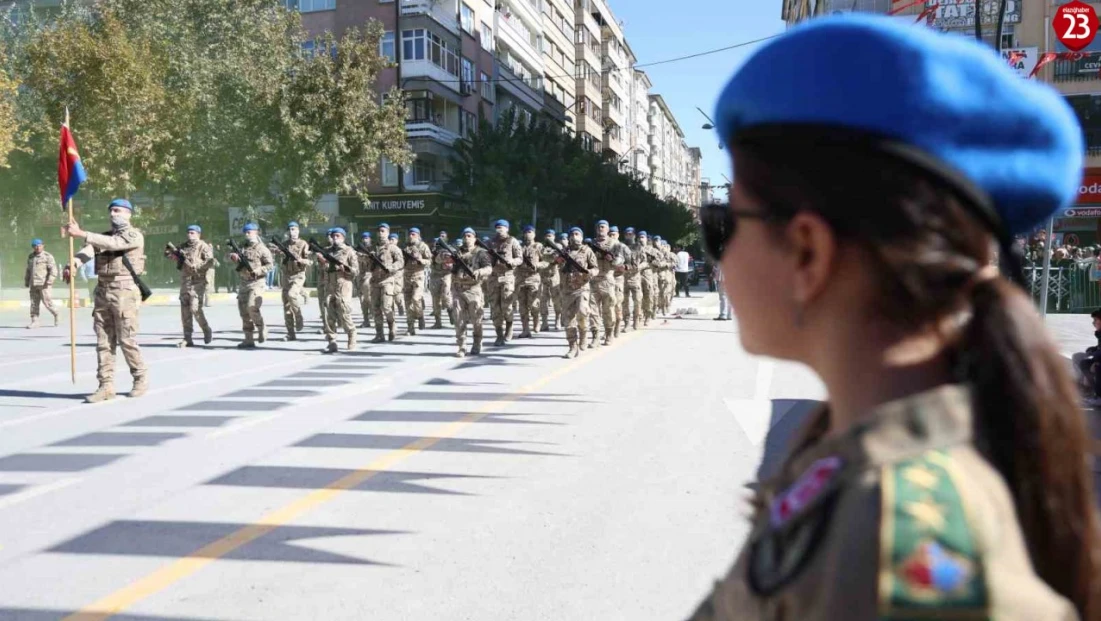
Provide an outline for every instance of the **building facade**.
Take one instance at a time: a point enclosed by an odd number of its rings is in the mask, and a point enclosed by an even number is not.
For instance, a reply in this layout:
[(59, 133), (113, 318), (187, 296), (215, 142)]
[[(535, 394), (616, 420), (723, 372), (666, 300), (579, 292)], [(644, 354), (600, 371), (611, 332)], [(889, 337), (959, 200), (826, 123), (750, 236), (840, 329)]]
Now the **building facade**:
[(649, 187), (651, 180), (650, 110), (649, 96), (652, 84), (647, 74), (643, 71), (635, 69), (631, 71), (632, 77), (630, 84), (630, 106), (628, 110), (627, 130), (630, 150), (627, 155), (623, 169), (638, 178)]

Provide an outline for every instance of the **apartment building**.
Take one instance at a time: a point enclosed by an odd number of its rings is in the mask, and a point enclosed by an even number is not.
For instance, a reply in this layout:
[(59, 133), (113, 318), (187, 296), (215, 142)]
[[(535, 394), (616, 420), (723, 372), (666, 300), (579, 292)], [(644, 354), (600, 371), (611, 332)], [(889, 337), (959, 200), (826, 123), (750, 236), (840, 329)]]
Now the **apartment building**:
[(544, 67), (544, 115), (567, 128), (572, 134), (575, 129), (574, 108), (576, 101), (575, 54), (576, 54), (574, 20), (574, 9), (569, 0), (542, 0), (543, 7)]
[(686, 151), (684, 179), (685, 179), (685, 204), (698, 213), (698, 207), (704, 204), (704, 199), (702, 191), (702, 152), (700, 148), (696, 147), (688, 147)]
[(599, 6), (604, 0), (594, 0), (594, 18), (601, 26), (601, 92), (603, 116), (603, 136), (604, 150), (618, 161), (629, 151), (626, 129), (630, 95), (631, 74), (633, 61), (621, 28), (607, 8)]
[(650, 156), (650, 190), (661, 199), (676, 199), (683, 190), (681, 183), (683, 175), (686, 145), (683, 132), (661, 94), (649, 94)]
[[(1057, 59), (1043, 66), (1032, 79), (1048, 83), (1065, 97), (1077, 114), (1085, 138), (1086, 160), (1077, 204), (1055, 220), (1054, 226), (1057, 237), (1066, 236), (1072, 243), (1093, 244), (1101, 242), (1101, 71), (1101, 38), (1096, 38), (1077, 59)], [(811, 0), (783, 0), (782, 16), (789, 25), (809, 18), (853, 10), (886, 14), (894, 7), (902, 7), (894, 17), (920, 27), (929, 27), (974, 38), (975, 0), (926, 0), (913, 6), (894, 0), (818, 0), (817, 5)], [(1013, 58), (1013, 68), (1024, 80), (1029, 78), (1043, 54), (1069, 52), (1057, 41), (1052, 23), (1061, 0), (1007, 0), (1002, 37), (997, 46), (1007, 63)], [(983, 40), (994, 52), (997, 20), (1001, 0), (980, 0)], [(1100, 14), (1101, 3), (1090, 3)]]
[(648, 75), (642, 70), (632, 69), (631, 73), (630, 92), (627, 125), (629, 148), (622, 169), (636, 176), (649, 186), (651, 177), (650, 156), (651, 152), (650, 137), (650, 106), (649, 95), (652, 85)]
[[(497, 0), (494, 16), (495, 22), (497, 62), (496, 83), (498, 116), (510, 109), (517, 108), (519, 122), (526, 122), (542, 111), (544, 104), (543, 90), (544, 60), (543, 18), (537, 0)], [(472, 3), (488, 6), (485, 0), (465, 0)]]

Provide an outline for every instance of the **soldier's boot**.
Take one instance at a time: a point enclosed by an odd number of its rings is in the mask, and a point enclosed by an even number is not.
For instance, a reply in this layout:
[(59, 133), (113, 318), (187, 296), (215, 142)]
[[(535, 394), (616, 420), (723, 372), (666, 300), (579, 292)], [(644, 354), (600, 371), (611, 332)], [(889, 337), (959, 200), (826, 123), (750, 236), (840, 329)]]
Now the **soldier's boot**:
[(116, 394), (113, 385), (109, 383), (101, 383), (96, 391), (85, 398), (85, 403), (96, 403), (109, 400), (115, 398)]
[(325, 348), (321, 349), (321, 353), (328, 354), (336, 353), (338, 350), (338, 346), (334, 340), (330, 340)]
[(243, 341), (235, 346), (239, 349), (246, 350), (255, 349), (256, 345), (253, 339), (253, 333), (250, 331), (244, 333), (244, 341)]
[(400, 316), (405, 316), (405, 310), (404, 306), (398, 305), (397, 308), (397, 315)]
[(576, 341), (569, 341), (569, 348), (567, 352), (563, 357), (566, 359), (570, 359), (578, 357), (579, 353), (578, 345)]
[(208, 325), (202, 329), (203, 333), (204, 344), (210, 344), (212, 341), (212, 330)]
[(266, 325), (262, 324), (259, 326), (258, 339), (258, 343), (264, 343), (267, 339), (268, 335)]
[(304, 319), (302, 314), (300, 311), (295, 313), (295, 330), (299, 332), (303, 331), (304, 325)]
[(591, 338), (588, 344), (588, 349), (593, 349), (598, 346), (599, 340), (599, 332), (596, 330), (591, 330)]
[(383, 328), (381, 321), (376, 324), (376, 329), (375, 327), (376, 334), (375, 338), (370, 342), (374, 343), (382, 343), (386, 341)]
[(185, 335), (183, 340), (177, 343), (177, 347), (182, 348), (190, 347), (194, 347), (193, 339), (191, 335)]
[(296, 341), (297, 337), (295, 332), (292, 328), (288, 327), (286, 335), (284, 337), (284, 341), (290, 342), (291, 341)]
[(503, 334), (503, 330), (501, 326), (495, 326), (496, 338), (493, 345), (499, 347), (505, 345), (505, 340)]
[(357, 346), (357, 333), (353, 332), (347, 335), (347, 351), (354, 351)]
[(545, 332), (549, 331), (547, 319), (548, 318), (544, 316), (542, 319), (541, 328), (540, 326), (540, 331)]
[(435, 330), (442, 329), (441, 316), (439, 311), (434, 312), (434, 322), (430, 329)]
[(395, 339), (395, 323), (393, 319), (388, 321), (388, 341), (392, 343)]
[(35, 329), (39, 328), (39, 324), (38, 317), (36, 316), (31, 318), (31, 322), (30, 323), (27, 327), (27, 329)]
[(425, 330), (425, 320), (422, 314), (417, 318), (418, 329), (422, 331)]
[(416, 336), (416, 323), (415, 319), (410, 315), (407, 319), (407, 333), (412, 336)]
[(453, 309), (448, 308), (447, 311), (448, 318), (451, 325), (455, 327), (456, 323)]
[(578, 330), (577, 343), (578, 353), (586, 349), (586, 342), (587, 332), (584, 330)]
[(463, 358), (465, 357), (467, 353), (465, 348), (461, 346), (460, 346), (455, 355), (455, 357), (459, 358)]
[(532, 327), (532, 334), (538, 335), (540, 331), (540, 322), (538, 312), (532, 315), (531, 325)]
[(507, 342), (512, 340), (513, 336), (513, 320), (511, 319), (506, 320), (504, 335), (504, 340)]
[(148, 382), (146, 376), (134, 377), (133, 386), (129, 394), (129, 398), (137, 398), (145, 395), (148, 391)]
[(483, 338), (483, 333), (480, 325), (474, 328), (473, 333), (473, 345), (471, 349), (471, 355), (478, 355), (481, 353)]
[(609, 346), (613, 343), (614, 339), (613, 333), (609, 332), (606, 332), (601, 346)]
[(59, 313), (53, 311), (54, 327), (58, 327), (59, 325)]

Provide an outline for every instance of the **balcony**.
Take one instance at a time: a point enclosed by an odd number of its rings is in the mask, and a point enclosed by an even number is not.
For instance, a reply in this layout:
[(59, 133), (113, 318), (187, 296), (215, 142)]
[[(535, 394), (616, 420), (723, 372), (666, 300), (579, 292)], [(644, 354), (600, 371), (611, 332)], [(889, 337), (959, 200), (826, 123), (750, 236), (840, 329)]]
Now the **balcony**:
[(535, 110), (539, 110), (543, 108), (542, 82), (541, 78), (522, 78), (509, 68), (506, 63), (499, 61), (496, 63), (496, 78), (498, 88), (512, 95), (522, 102)]
[(543, 68), (543, 57), (541, 52), (535, 48), (535, 33), (524, 24), (515, 14), (508, 18), (499, 10), (496, 15), (498, 42), (502, 44), (515, 54), (525, 64), (541, 73)]
[(406, 122), (406, 131), (407, 139), (411, 140), (420, 139), (426, 139), (434, 141), (447, 146), (452, 146), (460, 137), (458, 133), (449, 130), (434, 123), (426, 121)]
[(413, 78), (425, 78), (433, 80), (454, 93), (459, 93), (460, 85), (458, 76), (453, 75), (429, 60), (403, 60), (401, 65), (403, 80), (407, 81)]
[(1101, 79), (1099, 72), (1101, 68), (1101, 55), (1094, 53), (1086, 53), (1083, 58), (1076, 60), (1057, 60), (1053, 62), (1052, 82), (1089, 82)]
[(460, 31), (457, 15), (458, 9), (455, 0), (401, 0), (401, 15), (407, 17), (421, 15), (429, 16), (434, 20), (449, 30), (452, 34), (459, 35)]
[(509, 11), (513, 14), (512, 19), (518, 18), (529, 25), (537, 25), (536, 29), (541, 31), (542, 25), (542, 19), (540, 11), (533, 0), (506, 0), (498, 3), (504, 11)]

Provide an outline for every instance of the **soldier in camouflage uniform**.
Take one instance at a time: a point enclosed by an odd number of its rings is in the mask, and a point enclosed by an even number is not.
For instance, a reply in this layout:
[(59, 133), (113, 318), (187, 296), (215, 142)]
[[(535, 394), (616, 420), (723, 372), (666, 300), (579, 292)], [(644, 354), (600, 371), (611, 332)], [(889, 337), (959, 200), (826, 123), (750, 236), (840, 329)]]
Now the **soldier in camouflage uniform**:
[(359, 264), (358, 289), (360, 297), (360, 303), (363, 319), (361, 327), (365, 329), (370, 329), (371, 303), (372, 263), (369, 257), (374, 251), (372, 247), (372, 237), (370, 231), (362, 231), (360, 245), (356, 248)]
[[(181, 307), (181, 317), (184, 337), (179, 347), (193, 347), (193, 328), (196, 321), (202, 331), (205, 345), (212, 341), (212, 331), (206, 318), (203, 303), (206, 297), (207, 275), (214, 259), (212, 246), (201, 239), (201, 227), (193, 224), (187, 227), (187, 242), (177, 249), (175, 257), (180, 274), (180, 290), (179, 299)], [(170, 252), (166, 250), (166, 256), (172, 256)]]
[(610, 227), (608, 236), (614, 243), (615, 251), (621, 258), (623, 263), (615, 268), (616, 293), (616, 298), (614, 306), (614, 311), (616, 319), (613, 334), (614, 337), (619, 337), (626, 327), (623, 311), (623, 304), (625, 297), (625, 279), (626, 265), (629, 255), (629, 251), (626, 247), (620, 240), (620, 234), (617, 226)]
[(484, 297), (482, 282), (491, 276), (492, 270), (491, 260), (488, 253), (475, 245), (476, 234), (470, 227), (463, 229), (461, 245), (458, 249), (460, 257), (473, 273), (473, 278), (453, 262), (449, 253), (444, 261), (444, 267), (451, 270), (454, 293), (454, 305), (457, 316), (456, 331), (457, 357), (465, 357), (467, 353), (464, 345), (467, 325), (472, 327), (473, 343), (470, 353), (474, 355), (480, 355), (483, 335)]
[(491, 316), (497, 337), (494, 345), (502, 346), (512, 338), (513, 313), (513, 305), (515, 293), (515, 268), (522, 263), (522, 252), (518, 241), (509, 235), (509, 223), (502, 219), (495, 222), (496, 236), (486, 244), (503, 258), (503, 262), (496, 259), (490, 254), (491, 260), (494, 264), (489, 284), (489, 299)]
[(665, 279), (666, 293), (666, 297), (665, 308), (667, 313), (672, 310), (672, 306), (676, 291), (676, 280), (675, 275), (676, 255), (672, 250), (671, 246), (667, 241), (663, 240), (663, 247), (666, 259), (667, 268), (664, 275)]
[(585, 271), (580, 273), (569, 263), (559, 256), (556, 260), (560, 266), (562, 281), (562, 304), (563, 316), (569, 348), (565, 358), (574, 358), (585, 348), (586, 338), (586, 331), (589, 313), (590, 288), (588, 283), (599, 273), (597, 259), (592, 249), (582, 243), (582, 230), (574, 226), (570, 231), (567, 252)]
[(422, 241), (419, 228), (415, 227), (409, 229), (407, 244), (403, 250), (404, 268), (403, 293), (407, 310), (408, 334), (416, 335), (416, 329), (425, 329), (424, 310), (425, 268), (432, 262), (432, 253), (428, 245)]
[(322, 273), (325, 280), (327, 319), (323, 324), (327, 345), (322, 353), (334, 353), (338, 351), (336, 340), (337, 327), (342, 327), (347, 337), (347, 351), (353, 351), (356, 347), (356, 328), (352, 318), (351, 309), (353, 288), (357, 278), (359, 265), (355, 250), (345, 243), (346, 231), (338, 227), (332, 231), (333, 246), (327, 251), (338, 262), (330, 263), (321, 253), (317, 253), (318, 264), (324, 269)]
[(86, 398), (90, 404), (115, 398), (114, 378), (116, 346), (120, 347), (133, 378), (133, 387), (129, 396), (135, 398), (146, 394), (148, 387), (147, 370), (137, 342), (141, 293), (135, 282), (135, 276), (139, 278), (145, 267), (144, 240), (142, 233), (130, 225), (133, 209), (131, 203), (124, 199), (116, 199), (108, 205), (112, 230), (102, 235), (83, 231), (76, 222), (71, 222), (64, 229), (73, 237), (85, 239), (86, 245), (74, 256), (74, 265), (67, 271), (66, 280), (74, 275), (70, 271), (93, 259), (98, 280), (94, 295), (93, 324), (97, 339), (97, 378), (99, 386), (96, 392)]
[[(595, 312), (603, 329), (604, 337), (602, 344), (606, 346), (613, 343), (617, 319), (615, 309), (619, 299), (616, 290), (616, 272), (623, 264), (624, 260), (619, 248), (619, 244), (608, 236), (610, 228), (606, 220), (602, 220), (597, 223), (596, 236), (591, 242), (598, 260), (598, 274), (591, 282), (593, 297), (590, 316)], [(591, 349), (597, 341), (594, 337), (594, 343), (590, 344)]]
[(642, 268), (642, 323), (645, 328), (655, 316), (655, 310), (658, 291), (657, 283), (658, 279), (658, 273), (661, 269), (662, 257), (650, 244), (650, 240), (646, 231), (640, 231), (638, 237), (639, 247), (646, 266)]
[[(273, 269), (273, 257), (267, 246), (260, 242), (258, 224), (248, 223), (241, 229), (246, 236), (246, 245), (241, 249), (243, 256), (231, 252), (228, 259), (235, 263), (240, 282), (238, 290), (238, 308), (245, 340), (237, 345), (238, 349), (255, 349), (257, 341), (263, 344), (267, 339), (267, 329), (261, 311), (266, 274)], [(257, 333), (255, 341), (253, 332)]]
[(523, 229), (523, 239), (521, 243), (521, 265), (517, 267), (515, 271), (517, 283), (516, 291), (522, 327), (522, 331), (518, 338), (532, 338), (532, 332), (538, 333), (540, 327), (539, 323), (540, 313), (540, 291), (542, 283), (541, 272), (548, 265), (543, 259), (544, 248), (539, 242), (535, 241), (535, 227), (527, 224)]
[[(429, 283), (430, 292), (433, 302), (433, 309), (434, 323), (431, 329), (438, 329), (442, 328), (441, 317), (442, 313), (446, 312), (450, 322), (454, 326), (456, 322), (452, 306), (452, 272), (444, 267), (444, 262), (450, 255), (438, 246), (433, 249), (433, 254), (430, 272)], [(436, 240), (448, 243), (448, 232), (440, 230)]]
[(378, 228), (378, 247), (374, 255), (376, 259), (373, 266), (371, 299), (376, 335), (372, 342), (379, 343), (386, 341), (387, 336), (384, 336), (384, 327), (388, 329), (388, 338), (389, 342), (395, 339), (395, 328), (394, 305), (400, 291), (398, 278), (404, 266), (403, 255), (394, 243), (389, 242), (390, 237), (388, 224), (383, 223)]
[(54, 327), (58, 325), (59, 315), (51, 298), (50, 291), (52, 285), (58, 274), (58, 268), (55, 260), (52, 255), (44, 250), (42, 239), (32, 239), (32, 253), (28, 256), (24, 284), (30, 290), (30, 309), (31, 321), (27, 328), (32, 329), (39, 327), (38, 321), (40, 305), (44, 306), (54, 317)]
[[(599, 335), (603, 328), (602, 316), (599, 303), (600, 297), (598, 289), (598, 279), (594, 277), (589, 282), (589, 296), (587, 321), (591, 335), (587, 345), (589, 349), (595, 348), (599, 342)], [(592, 242), (592, 238), (586, 238), (582, 241), (585, 246), (589, 246)]]
[(545, 266), (540, 272), (541, 283), (540, 292), (540, 301), (541, 331), (549, 331), (548, 320), (552, 306), (555, 317), (553, 325), (556, 329), (561, 322), (560, 287), (560, 279), (558, 267), (554, 260), (557, 255), (553, 247), (562, 247), (557, 244), (554, 230), (547, 230), (545, 236), (542, 249)]
[(283, 268), (281, 278), (282, 301), (286, 332), (285, 341), (296, 341), (296, 333), (302, 331), (304, 322), (302, 308), (306, 300), (306, 295), (304, 287), (306, 270), (312, 262), (308, 243), (300, 238), (300, 231), (298, 223), (293, 221), (288, 224), (285, 245), (290, 252), (291, 257), (282, 257)]
[(660, 236), (653, 236), (651, 247), (652, 256), (659, 258), (656, 263), (651, 260), (651, 265), (657, 267), (654, 271), (655, 287), (653, 297), (654, 315), (665, 315), (669, 297), (668, 282), (666, 278), (666, 273), (670, 267), (669, 258), (665, 251), (663, 241)]
[[(405, 274), (404, 269), (396, 275), (397, 291), (394, 301), (394, 304), (397, 316), (405, 316), (406, 312), (404, 300), (404, 290)], [(402, 251), (400, 244), (400, 236), (396, 233), (391, 233), (388, 237), (388, 242), (400, 251)], [(403, 252), (403, 262), (405, 258)]]
[(642, 294), (643, 270), (648, 268), (646, 261), (646, 256), (635, 235), (634, 227), (628, 227), (625, 231), (625, 267), (624, 298), (622, 306), (624, 321), (624, 331), (631, 329), (638, 329), (639, 318), (642, 313)]

